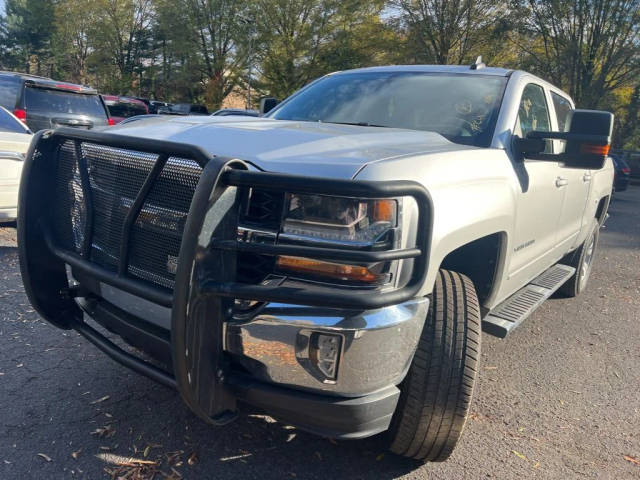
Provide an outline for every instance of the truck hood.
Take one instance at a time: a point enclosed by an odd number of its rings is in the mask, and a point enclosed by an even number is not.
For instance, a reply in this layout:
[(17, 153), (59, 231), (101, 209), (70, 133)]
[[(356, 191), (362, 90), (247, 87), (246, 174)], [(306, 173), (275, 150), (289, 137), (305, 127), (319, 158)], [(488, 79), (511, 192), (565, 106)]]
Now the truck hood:
[(199, 146), (213, 155), (225, 156), (244, 160), (265, 171), (335, 178), (353, 178), (366, 164), (404, 156), (476, 148), (451, 143), (438, 133), (398, 129), (310, 122), (290, 121), (248, 117), (180, 117), (158, 116), (108, 128), (109, 133), (179, 142)]

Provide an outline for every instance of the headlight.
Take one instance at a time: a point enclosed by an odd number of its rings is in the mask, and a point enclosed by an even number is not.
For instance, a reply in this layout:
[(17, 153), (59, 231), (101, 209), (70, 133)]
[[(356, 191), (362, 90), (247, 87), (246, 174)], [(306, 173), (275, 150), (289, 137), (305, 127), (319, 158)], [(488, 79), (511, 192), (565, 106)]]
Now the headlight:
[[(393, 249), (399, 239), (398, 222), (401, 199), (363, 199), (317, 195), (295, 194), (287, 194), (285, 200), (285, 211), (279, 242), (316, 244), (321, 242), (330, 248), (362, 248)], [(345, 264), (297, 257), (280, 256), (276, 260), (276, 269), (283, 273), (293, 273), (300, 277), (314, 280), (371, 286), (387, 284), (392, 279), (391, 262), (382, 262), (364, 265)]]
[(390, 245), (392, 232), (397, 225), (399, 200), (393, 199), (359, 199), (316, 195), (286, 194), (284, 221), (282, 225), (282, 238), (312, 241), (320, 241), (345, 244), (355, 247), (371, 246), (381, 244)]

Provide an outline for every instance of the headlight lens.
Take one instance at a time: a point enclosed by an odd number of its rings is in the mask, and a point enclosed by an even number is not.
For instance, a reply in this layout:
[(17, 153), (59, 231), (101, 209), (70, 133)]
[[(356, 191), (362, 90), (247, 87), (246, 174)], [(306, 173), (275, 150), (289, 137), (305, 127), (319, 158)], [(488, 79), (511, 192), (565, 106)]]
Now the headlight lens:
[(285, 202), (285, 216), (281, 231), (285, 237), (292, 236), (300, 240), (336, 242), (348, 244), (354, 246), (367, 246), (389, 241), (388, 233), (397, 226), (399, 201), (395, 199), (361, 199), (300, 194), (287, 194)]

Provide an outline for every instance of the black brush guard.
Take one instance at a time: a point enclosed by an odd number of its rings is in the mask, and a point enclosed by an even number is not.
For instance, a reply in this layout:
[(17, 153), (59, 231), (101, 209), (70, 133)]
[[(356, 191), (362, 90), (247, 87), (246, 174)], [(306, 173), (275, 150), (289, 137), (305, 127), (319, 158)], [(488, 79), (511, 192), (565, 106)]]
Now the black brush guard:
[[(99, 132), (60, 128), (54, 131), (41, 131), (34, 138), (24, 166), (19, 199), (18, 242), (22, 277), (26, 292), (33, 306), (44, 319), (61, 328), (74, 329), (118, 362), (165, 385), (177, 388), (190, 408), (209, 423), (222, 424), (232, 417), (240, 380), (230, 375), (222, 351), (223, 323), (231, 318), (234, 299), (241, 299), (354, 309), (375, 309), (409, 300), (417, 295), (425, 279), (432, 219), (431, 200), (425, 189), (417, 183), (406, 181), (374, 182), (305, 177), (249, 171), (243, 161), (211, 155), (200, 148), (189, 145)], [(360, 251), (304, 246), (243, 243), (237, 241), (239, 186), (287, 192), (367, 198), (414, 197), (419, 214), (415, 247), (388, 251)], [(91, 263), (89, 256), (93, 223), (89, 214), (84, 226), (84, 240), (80, 254), (60, 248), (52, 234), (52, 185), (60, 144), (69, 141), (75, 142), (84, 200), (88, 212), (92, 213), (89, 180), (80, 149), (82, 142), (155, 154), (157, 159), (129, 210), (122, 229), (119, 264), (115, 272)], [(173, 292), (129, 275), (126, 266), (131, 228), (152, 186), (170, 156), (195, 160), (203, 169), (192, 200), (182, 238)], [(65, 264), (81, 277), (94, 279), (155, 303), (172, 309), (171, 339), (173, 375), (121, 349), (83, 321), (83, 313), (73, 297), (86, 295), (81, 286), (69, 290)], [(253, 285), (236, 282), (236, 253), (240, 250), (268, 256), (287, 255), (334, 261), (371, 262), (414, 259), (410, 278), (404, 287), (382, 293), (362, 290), (338, 289), (329, 293), (310, 288)]]

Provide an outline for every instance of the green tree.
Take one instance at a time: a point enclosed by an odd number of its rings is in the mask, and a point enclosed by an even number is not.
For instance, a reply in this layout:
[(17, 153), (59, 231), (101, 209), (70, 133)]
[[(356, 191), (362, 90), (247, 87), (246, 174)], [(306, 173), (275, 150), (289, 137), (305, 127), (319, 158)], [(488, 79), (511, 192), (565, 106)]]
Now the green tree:
[(619, 88), (629, 85), (640, 76), (640, 2), (636, 0), (577, 0), (573, 2), (558, 0), (528, 0), (520, 6), (524, 13), (520, 15), (521, 41), (517, 45), (520, 50), (526, 52), (532, 67), (536, 72), (568, 90), (578, 105), (587, 108), (597, 108), (608, 94)]
[(98, 77), (98, 86), (105, 88), (114, 93), (138, 93), (137, 84), (140, 75), (144, 69), (143, 60), (149, 49), (149, 41), (151, 33), (150, 26), (153, 20), (153, 10), (151, 0), (96, 0), (95, 9), (95, 22), (91, 22), (91, 27), (88, 33), (91, 50), (89, 60)]
[(259, 62), (260, 84), (263, 89), (280, 98), (286, 97), (315, 78), (331, 71), (385, 62), (386, 58), (383, 41), (392, 37), (391, 32), (379, 18), (384, 5), (383, 1), (363, 2), (355, 0), (257, 0), (254, 5), (258, 35), (257, 57)]
[(400, 38), (394, 31), (392, 26), (382, 20), (381, 15), (385, 7), (385, 1), (373, 1), (365, 3), (355, 0), (342, 1), (335, 16), (329, 22), (326, 41), (320, 46), (315, 77), (329, 72), (361, 67), (393, 63), (399, 59), (397, 52)]
[(50, 0), (5, 0), (5, 14), (0, 23), (2, 27), (1, 38), (3, 49), (3, 62), (10, 68), (15, 68), (29, 73), (44, 74), (51, 74), (53, 67), (51, 44), (52, 37), (55, 31), (54, 14), (54, 2)]
[(83, 84), (90, 82), (87, 66), (87, 61), (92, 50), (90, 32), (95, 31), (98, 17), (98, 2), (94, 0), (59, 0), (55, 6), (55, 22), (57, 29), (53, 38), (53, 49), (58, 73), (65, 80)]
[(482, 0), (392, 0), (391, 5), (399, 12), (410, 46), (409, 51), (413, 51), (415, 60), (419, 62), (442, 64), (456, 64), (467, 63), (484, 53), (497, 42), (493, 33), (495, 27), (500, 24), (506, 5), (502, 1)]
[[(186, 81), (195, 87), (189, 92), (185, 92), (192, 98), (197, 98), (197, 93), (202, 91), (206, 102), (211, 108), (217, 109), (224, 99), (241, 80), (242, 71), (247, 62), (245, 57), (239, 53), (244, 50), (249, 37), (248, 10), (248, 3), (241, 0), (158, 0), (156, 4), (160, 29), (164, 37), (163, 69), (168, 75), (170, 71), (174, 81), (184, 79), (178, 83), (186, 86)], [(188, 67), (188, 71), (180, 71), (177, 66)]]

